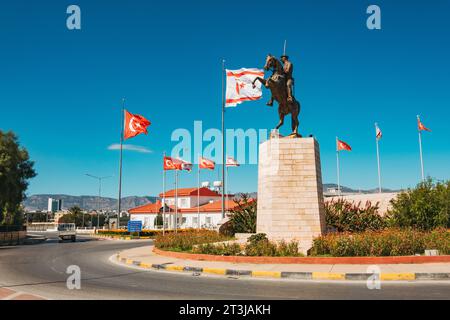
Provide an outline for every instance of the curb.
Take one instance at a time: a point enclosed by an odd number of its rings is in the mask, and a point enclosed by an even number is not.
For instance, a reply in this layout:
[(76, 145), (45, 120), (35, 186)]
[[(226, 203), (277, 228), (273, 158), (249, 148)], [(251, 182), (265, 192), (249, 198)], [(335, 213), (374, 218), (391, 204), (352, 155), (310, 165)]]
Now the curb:
[(99, 235), (97, 234), (93, 236), (95, 237), (107, 239), (114, 240), (147, 240), (154, 239), (154, 237), (144, 236), (137, 238), (133, 238), (129, 236), (119, 236), (103, 235)]
[[(239, 276), (257, 278), (280, 279), (313, 280), (325, 280), (348, 281), (364, 281), (377, 274), (367, 273), (341, 273), (319, 272), (291, 272), (277, 271), (245, 270), (239, 270), (216, 268), (206, 268), (166, 264), (150, 264), (122, 257), (118, 253), (116, 257), (119, 262), (127, 265), (131, 265), (145, 269), (160, 270), (176, 272), (192, 272), (200, 274), (210, 274), (224, 276)], [(379, 280), (388, 281), (407, 281), (430, 280), (450, 280), (450, 273), (379, 273)]]
[(184, 260), (212, 261), (217, 262), (242, 263), (261, 264), (345, 264), (364, 264), (368, 265), (389, 264), (412, 264), (435, 263), (450, 263), (450, 255), (436, 256), (401, 256), (379, 257), (265, 257), (233, 256), (228, 256), (201, 254), (168, 251), (159, 249), (154, 246), (153, 252), (158, 255)]

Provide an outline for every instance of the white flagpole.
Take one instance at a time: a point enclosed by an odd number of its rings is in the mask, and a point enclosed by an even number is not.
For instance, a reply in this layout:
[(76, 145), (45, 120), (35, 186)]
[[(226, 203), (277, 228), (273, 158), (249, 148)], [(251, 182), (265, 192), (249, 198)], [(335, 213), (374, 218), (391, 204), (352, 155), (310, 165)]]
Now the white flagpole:
[(117, 227), (115, 228), (119, 229), (120, 228), (120, 224), (121, 204), (122, 184), (122, 171), (123, 151), (123, 146), (124, 126), (124, 113), (125, 111), (124, 106), (125, 100), (123, 97), (122, 102), (122, 106), (121, 127), (120, 148), (119, 173), (119, 177), (118, 198), (118, 208), (117, 223)]
[(175, 233), (177, 233), (178, 223), (178, 169), (176, 169), (175, 172), (175, 210), (174, 225)]
[(339, 154), (338, 141), (338, 137), (336, 137), (336, 146), (337, 164), (337, 179), (338, 191), (338, 195), (341, 195), (340, 188), (340, 171)]
[(200, 230), (200, 155), (198, 155), (198, 184), (197, 201), (197, 216), (198, 220), (197, 227), (198, 225), (198, 230)]
[(378, 173), (378, 177), (379, 193), (382, 193), (381, 178), (380, 164), (379, 147), (379, 140), (377, 136), (378, 128), (377, 123), (375, 123), (376, 133), (376, 141), (377, 159)]
[[(162, 199), (163, 213), (163, 237), (165, 234), (165, 223), (166, 219), (165, 204), (165, 189), (166, 175), (166, 171), (164, 168), (164, 164), (163, 166), (163, 195)], [(167, 153), (163, 152), (163, 161), (165, 161), (166, 154)]]
[[(418, 128), (419, 144), (420, 157), (421, 167), (421, 173), (422, 181), (426, 180), (425, 179), (424, 174), (424, 165), (423, 161), (422, 146), (421, 132), (420, 128)], [(417, 115), (417, 118), (419, 122), (420, 120), (419, 115)]]
[(225, 167), (226, 163), (225, 156), (225, 90), (225, 60), (222, 60), (222, 180), (222, 192), (221, 197), (222, 201), (221, 208), (222, 219), (226, 218), (225, 217), (225, 205), (224, 201), (225, 177), (224, 179), (225, 171)]
[(226, 166), (226, 177), (225, 181), (227, 189), (226, 190), (226, 205), (227, 205), (226, 209), (228, 209), (228, 172), (229, 168), (230, 167)]

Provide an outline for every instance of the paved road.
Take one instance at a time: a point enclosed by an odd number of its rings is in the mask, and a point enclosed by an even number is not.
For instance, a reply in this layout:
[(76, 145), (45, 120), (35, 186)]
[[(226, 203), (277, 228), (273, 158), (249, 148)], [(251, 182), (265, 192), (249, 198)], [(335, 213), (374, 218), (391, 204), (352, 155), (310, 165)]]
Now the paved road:
[[(56, 238), (52, 237), (43, 244), (15, 247), (0, 247), (0, 288), (7, 287), (20, 291), (45, 297), (51, 299), (450, 299), (450, 283), (440, 282), (412, 283), (383, 283), (381, 290), (368, 290), (364, 282), (350, 283), (274, 280), (226, 279), (209, 276), (196, 276), (188, 274), (174, 274), (134, 269), (121, 266), (109, 260), (111, 256), (121, 250), (144, 245), (149, 245), (152, 241), (117, 241), (109, 240), (97, 241), (87, 237), (80, 237), (76, 243), (67, 242), (59, 244)], [(65, 272), (69, 265), (79, 265), (82, 275), (81, 290), (69, 290), (66, 286), (66, 280), (68, 276)]]

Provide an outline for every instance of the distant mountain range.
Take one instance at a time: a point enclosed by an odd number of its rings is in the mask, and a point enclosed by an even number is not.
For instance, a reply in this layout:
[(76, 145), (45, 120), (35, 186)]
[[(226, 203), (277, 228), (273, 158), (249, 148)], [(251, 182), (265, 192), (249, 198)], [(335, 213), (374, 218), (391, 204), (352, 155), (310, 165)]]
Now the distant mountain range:
[[(39, 195), (34, 195), (27, 197), (23, 204), (27, 211), (36, 211), (41, 210), (46, 211), (48, 207), (48, 198), (58, 199), (62, 199), (62, 209), (68, 209), (74, 206), (78, 206), (84, 210), (96, 210), (98, 207), (98, 196), (76, 196), (57, 194), (41, 194)], [(123, 197), (121, 205), (124, 211), (125, 210), (146, 204), (150, 202), (154, 202), (159, 198), (151, 196), (146, 196), (142, 197), (136, 196)], [(117, 210), (117, 199), (112, 198), (102, 197), (101, 200), (101, 206), (102, 210)]]
[[(61, 199), (63, 200), (63, 209), (68, 209), (74, 206), (78, 206), (84, 210), (96, 210), (98, 207), (98, 196), (76, 196), (57, 194), (41, 194), (39, 195), (33, 195), (28, 197), (23, 204), (27, 211), (36, 211), (41, 210), (46, 211), (48, 204), (48, 198)], [(152, 202), (153, 203), (160, 198), (153, 196), (130, 196), (122, 198), (122, 206), (123, 210), (127, 210), (139, 206)], [(117, 210), (117, 199), (113, 198), (101, 197), (101, 204), (102, 210)], [(344, 193), (374, 193), (378, 192), (378, 189), (363, 190), (356, 190), (345, 186), (341, 186), (341, 191)], [(323, 184), (324, 193), (326, 194), (328, 189), (337, 189), (337, 184)], [(248, 195), (253, 198), (257, 197), (257, 192), (252, 192)], [(395, 192), (399, 190), (383, 189), (382, 189), (383, 192)], [(237, 196), (240, 193), (236, 193)]]

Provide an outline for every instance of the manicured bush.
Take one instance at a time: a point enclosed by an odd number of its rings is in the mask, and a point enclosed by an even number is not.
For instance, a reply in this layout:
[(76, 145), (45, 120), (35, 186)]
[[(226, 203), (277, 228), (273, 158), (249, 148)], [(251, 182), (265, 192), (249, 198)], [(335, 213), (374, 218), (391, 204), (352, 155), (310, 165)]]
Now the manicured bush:
[(234, 200), (237, 206), (236, 208), (230, 210), (228, 216), (230, 220), (230, 227), (233, 234), (238, 233), (256, 233), (257, 202), (255, 199), (250, 198), (248, 194), (241, 194), (239, 199)]
[(379, 207), (379, 203), (373, 204), (368, 200), (363, 207), (360, 202), (356, 203), (342, 199), (338, 199), (325, 202), (326, 222), (327, 226), (332, 228), (339, 232), (362, 232), (368, 230), (383, 230), (387, 225), (387, 218), (382, 217), (378, 212)]
[(195, 245), (201, 244), (218, 242), (230, 240), (232, 238), (219, 234), (218, 232), (210, 230), (203, 230), (189, 229), (185, 231), (177, 233), (169, 233), (165, 235), (159, 234), (156, 238), (154, 243), (156, 247), (161, 249), (173, 251), (191, 251)]
[(450, 181), (434, 183), (429, 177), (427, 180), (417, 185), (416, 189), (410, 189), (397, 195), (397, 197), (391, 201), (392, 207), (389, 213), (391, 225), (399, 228), (410, 227), (423, 230), (431, 230), (439, 227), (450, 228)]
[(298, 242), (294, 241), (287, 243), (283, 241), (278, 243), (269, 241), (265, 234), (258, 234), (250, 237), (245, 245), (240, 245), (236, 243), (206, 244), (196, 246), (193, 250), (194, 253), (198, 253), (216, 255), (222, 255), (227, 256), (231, 255), (248, 256), (303, 256), (299, 253)]
[(426, 249), (435, 249), (439, 250), (440, 254), (450, 254), (450, 232), (444, 229), (439, 229), (429, 232), (410, 229), (386, 229), (382, 231), (369, 231), (351, 234), (349, 233), (332, 233), (324, 235), (314, 239), (310, 254), (314, 256), (326, 255), (339, 257), (348, 256), (403, 256), (419, 254), (423, 254)]
[(235, 243), (227, 244), (229, 243), (224, 243), (222, 244), (205, 244), (199, 245), (194, 247), (192, 251), (193, 253), (204, 254), (215, 255), (232, 256), (243, 255), (243, 250), (239, 244)]

